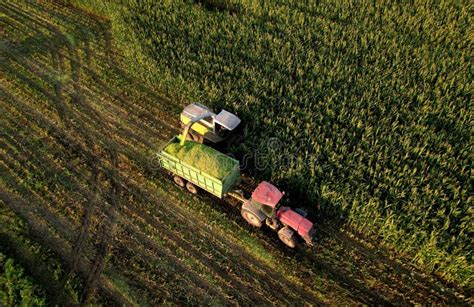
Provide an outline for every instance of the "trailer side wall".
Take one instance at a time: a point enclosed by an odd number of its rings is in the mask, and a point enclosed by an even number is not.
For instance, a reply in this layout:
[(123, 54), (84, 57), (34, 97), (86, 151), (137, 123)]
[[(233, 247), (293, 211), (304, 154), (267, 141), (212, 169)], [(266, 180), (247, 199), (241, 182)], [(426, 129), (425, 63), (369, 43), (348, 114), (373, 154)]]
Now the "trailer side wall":
[[(160, 162), (161, 166), (172, 173), (181, 177), (212, 194), (220, 198), (222, 198), (234, 185), (240, 177), (239, 161), (235, 161), (235, 165), (230, 173), (221, 180), (210, 175), (186, 163), (171, 155), (164, 150), (159, 153)], [(176, 141), (178, 138), (173, 138), (169, 143)]]

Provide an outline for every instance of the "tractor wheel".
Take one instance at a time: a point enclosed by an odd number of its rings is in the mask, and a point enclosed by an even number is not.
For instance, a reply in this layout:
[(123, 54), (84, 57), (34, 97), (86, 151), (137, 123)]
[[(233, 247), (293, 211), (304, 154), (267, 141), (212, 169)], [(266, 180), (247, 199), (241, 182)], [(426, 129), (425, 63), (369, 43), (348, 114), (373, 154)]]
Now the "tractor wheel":
[(186, 185), (186, 189), (192, 194), (197, 194), (198, 192), (198, 190), (196, 186), (190, 182), (187, 182)]
[(296, 246), (296, 238), (293, 231), (287, 227), (283, 227), (278, 233), (279, 239), (286, 245), (291, 248), (295, 248)]
[(262, 225), (262, 223), (258, 217), (253, 213), (247, 210), (242, 210), (241, 213), (243, 218), (250, 224), (255, 227), (260, 228)]
[(184, 180), (180, 177), (176, 175), (173, 177), (173, 181), (176, 182), (174, 183), (180, 187), (184, 187), (185, 185), (185, 184)]

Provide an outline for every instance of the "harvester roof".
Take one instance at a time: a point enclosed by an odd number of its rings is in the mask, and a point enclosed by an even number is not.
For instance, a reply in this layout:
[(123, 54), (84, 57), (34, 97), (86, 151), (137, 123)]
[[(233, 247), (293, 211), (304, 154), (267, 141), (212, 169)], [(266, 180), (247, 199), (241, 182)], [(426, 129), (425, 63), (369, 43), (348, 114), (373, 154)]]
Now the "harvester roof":
[(233, 130), (240, 124), (241, 120), (235, 115), (225, 110), (222, 110), (215, 118), (215, 122), (221, 125), (227, 129), (231, 131)]
[(210, 112), (212, 116), (215, 116), (215, 114), (210, 111), (210, 109), (205, 106), (198, 103), (192, 103), (184, 108), (183, 113), (185, 115), (190, 118), (194, 118), (204, 114), (208, 112)]

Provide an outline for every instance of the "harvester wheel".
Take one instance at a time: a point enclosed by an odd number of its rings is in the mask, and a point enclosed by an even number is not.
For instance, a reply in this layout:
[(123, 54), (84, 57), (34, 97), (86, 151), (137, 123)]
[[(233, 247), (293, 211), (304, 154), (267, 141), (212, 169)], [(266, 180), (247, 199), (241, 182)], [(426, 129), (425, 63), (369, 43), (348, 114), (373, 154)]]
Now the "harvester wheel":
[(195, 140), (198, 143), (202, 144), (204, 141), (204, 139), (202, 135), (195, 135), (197, 134), (193, 135), (194, 142)]
[(184, 180), (180, 177), (176, 175), (173, 177), (173, 181), (176, 182), (174, 183), (180, 187), (184, 187), (185, 185), (185, 184)]
[(278, 233), (279, 239), (286, 245), (291, 248), (295, 248), (296, 244), (296, 238), (293, 231), (287, 227), (283, 227)]
[(196, 186), (190, 182), (187, 182), (186, 185), (187, 190), (191, 193), (193, 194), (197, 194), (198, 192), (198, 190)]
[(191, 140), (202, 144), (204, 140), (203, 136), (197, 133), (189, 131), (186, 137), (187, 140)]
[(243, 218), (250, 224), (255, 227), (260, 228), (262, 225), (262, 223), (258, 217), (253, 213), (247, 210), (242, 210), (241, 213)]

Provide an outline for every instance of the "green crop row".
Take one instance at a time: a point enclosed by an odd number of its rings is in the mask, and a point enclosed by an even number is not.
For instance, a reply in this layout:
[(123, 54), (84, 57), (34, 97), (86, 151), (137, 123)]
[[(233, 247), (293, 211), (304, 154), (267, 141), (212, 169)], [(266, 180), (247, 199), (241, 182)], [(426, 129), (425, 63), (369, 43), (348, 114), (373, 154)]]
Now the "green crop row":
[[(198, 100), (217, 109), (223, 107), (235, 111), (246, 124), (244, 141), (234, 149), (239, 156), (258, 151), (265, 155), (266, 167), (251, 164), (246, 171), (262, 179), (270, 180), (292, 193), (293, 198), (308, 204), (319, 204), (328, 217), (340, 217), (358, 230), (411, 257), (417, 263), (447, 279), (469, 286), (473, 283), (472, 258), (473, 200), (471, 196), (472, 147), (470, 126), (472, 122), (472, 69), (468, 57), (473, 44), (466, 38), (472, 28), (469, 18), (470, 3), (466, 1), (454, 2), (425, 1), (414, 3), (351, 1), (281, 1), (265, 2), (243, 1), (123, 1), (115, 13), (103, 7), (101, 12), (112, 18), (116, 36), (130, 63), (130, 69), (161, 91), (184, 100)], [(278, 148), (269, 147), (266, 139), (277, 137), (285, 145)]]
[(23, 268), (16, 264), (14, 260), (5, 256), (4, 254), (0, 253), (0, 302), (8, 306), (18, 305), (27, 306), (40, 306), (45, 304), (45, 299), (41, 294), (38, 287), (29, 277), (25, 276)]

